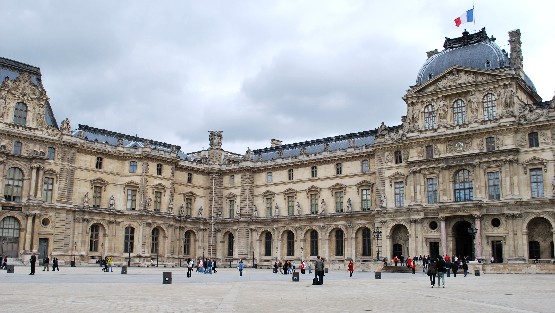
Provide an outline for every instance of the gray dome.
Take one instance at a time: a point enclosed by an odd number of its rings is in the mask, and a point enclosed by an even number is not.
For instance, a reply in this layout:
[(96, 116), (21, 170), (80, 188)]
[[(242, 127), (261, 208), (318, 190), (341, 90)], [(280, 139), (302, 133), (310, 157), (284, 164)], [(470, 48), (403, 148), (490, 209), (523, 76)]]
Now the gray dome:
[(418, 73), (416, 84), (421, 85), (453, 66), (459, 66), (485, 70), (496, 69), (510, 66), (510, 61), (507, 53), (503, 50), (494, 42), (495, 38), (488, 38), (484, 28), (479, 33), (471, 34), (465, 31), (462, 37), (452, 39), (446, 38), (444, 45), (444, 50), (429, 57)]

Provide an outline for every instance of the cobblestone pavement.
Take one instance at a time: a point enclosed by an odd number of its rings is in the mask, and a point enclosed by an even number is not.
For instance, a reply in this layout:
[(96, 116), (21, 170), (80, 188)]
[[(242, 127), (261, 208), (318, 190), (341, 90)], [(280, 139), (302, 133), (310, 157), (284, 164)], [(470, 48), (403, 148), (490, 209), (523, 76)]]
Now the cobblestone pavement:
[[(291, 275), (274, 274), (269, 269), (246, 269), (240, 278), (237, 269), (219, 269), (217, 274), (212, 275), (196, 273), (190, 278), (186, 278), (186, 268), (128, 268), (128, 275), (122, 275), (119, 268), (114, 268), (114, 273), (104, 273), (97, 267), (62, 267), (59, 272), (43, 272), (39, 266), (35, 276), (29, 276), (29, 267), (15, 267), (15, 274), (0, 271), (0, 310), (4, 312), (213, 312), (418, 312), (466, 313), (473, 312), (555, 312), (555, 276), (540, 274), (491, 274), (465, 277), (461, 276), (447, 278), (446, 289), (430, 288), (428, 277), (422, 273), (412, 274), (398, 274), (382, 273), (382, 280), (375, 280), (373, 272), (355, 272), (351, 279), (346, 271), (330, 271), (324, 278), (324, 286), (312, 286), (312, 274), (300, 275), (300, 282), (292, 282)], [(163, 284), (162, 277), (164, 271), (172, 272), (172, 284)]]

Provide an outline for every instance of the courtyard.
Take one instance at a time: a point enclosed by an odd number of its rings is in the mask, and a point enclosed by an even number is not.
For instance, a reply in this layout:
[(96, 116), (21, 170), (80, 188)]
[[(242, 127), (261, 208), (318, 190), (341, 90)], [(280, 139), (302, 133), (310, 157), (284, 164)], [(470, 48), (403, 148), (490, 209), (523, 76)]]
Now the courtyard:
[[(397, 273), (382, 273), (382, 279), (374, 279), (374, 272), (355, 272), (351, 279), (347, 271), (331, 270), (324, 278), (324, 286), (311, 286), (313, 274), (300, 275), (300, 282), (293, 282), (290, 275), (274, 274), (268, 269), (246, 269), (241, 277), (236, 269), (222, 268), (212, 275), (194, 272), (191, 278), (186, 278), (186, 268), (144, 268), (130, 267), (126, 275), (121, 274), (121, 268), (114, 268), (114, 272), (104, 274), (99, 267), (62, 267), (59, 272), (43, 272), (41, 267), (37, 267), (36, 275), (29, 276), (29, 267), (17, 266), (14, 273), (0, 272), (1, 289), (0, 294), (2, 301), (0, 307), (3, 312), (215, 312), (439, 312), (554, 312), (555, 276), (547, 274), (489, 274), (448, 277), (445, 289), (431, 288), (428, 277), (420, 271), (415, 274)], [(163, 274), (172, 271), (172, 284), (163, 284)]]

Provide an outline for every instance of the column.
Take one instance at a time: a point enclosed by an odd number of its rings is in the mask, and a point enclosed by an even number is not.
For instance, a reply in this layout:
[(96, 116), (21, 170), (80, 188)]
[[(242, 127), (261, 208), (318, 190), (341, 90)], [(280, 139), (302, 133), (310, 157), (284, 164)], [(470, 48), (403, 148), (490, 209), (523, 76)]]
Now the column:
[(28, 199), (32, 199), (34, 198), (34, 194), (36, 179), (36, 165), (32, 165), (31, 168), (31, 177), (29, 181), (29, 185), (27, 197)]
[(442, 256), (448, 255), (447, 254), (447, 237), (445, 220), (445, 216), (441, 216), (439, 217), (440, 223), (440, 237), (442, 249)]
[(481, 215), (477, 214), (475, 216), (474, 214), (475, 222), (476, 233), (475, 238), (475, 256), (476, 258), (481, 257), (483, 256), (482, 249), (482, 242), (481, 221)]
[(350, 230), (350, 254), (353, 260), (353, 264), (354, 262), (355, 264), (357, 255), (356, 254), (356, 231), (352, 226), (352, 224), (348, 224), (348, 226)]
[(142, 248), (143, 238), (143, 229), (144, 223), (140, 221), (139, 226), (138, 236), (137, 239), (136, 250), (134, 250), (134, 252), (136, 255), (141, 254), (143, 254)]
[(32, 243), (31, 241), (33, 229), (32, 224), (33, 214), (29, 213), (25, 213), (26, 217), (25, 237), (25, 245), (24, 249), (28, 251), (32, 251)]
[(416, 247), (417, 243), (416, 228), (417, 219), (410, 219), (411, 231), (410, 239), (409, 244), (409, 253), (408, 257), (411, 257), (415, 255), (417, 250)]
[(35, 192), (35, 198), (38, 199), (42, 199), (43, 195), (43, 184), (42, 184), (44, 177), (44, 167), (41, 166), (37, 169), (38, 173), (37, 178), (37, 182), (36, 187), (37, 185), (37, 189)]

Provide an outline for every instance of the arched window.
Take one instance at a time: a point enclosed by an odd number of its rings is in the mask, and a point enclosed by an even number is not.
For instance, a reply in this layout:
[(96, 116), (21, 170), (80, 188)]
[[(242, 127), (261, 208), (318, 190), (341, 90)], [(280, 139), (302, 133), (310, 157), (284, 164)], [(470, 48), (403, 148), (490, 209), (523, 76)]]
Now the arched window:
[(464, 169), (460, 170), (455, 174), (454, 181), (455, 202), (469, 201), (473, 201), (473, 186), (472, 175), (468, 170)]
[(266, 232), (265, 234), (264, 243), (264, 255), (267, 256), (271, 256), (272, 254), (272, 235), (270, 232)]
[(466, 107), (464, 101), (460, 99), (457, 99), (453, 104), (453, 123), (456, 125), (462, 125), (466, 123)]
[(344, 234), (343, 230), (339, 229), (338, 228), (335, 232), (335, 256), (343, 256), (344, 252)]
[(318, 254), (318, 235), (317, 231), (313, 230), (311, 230), (310, 233), (310, 255), (313, 256), (317, 256)]
[(227, 256), (233, 256), (234, 246), (234, 235), (231, 233), (228, 234), (227, 247)]
[(186, 231), (184, 235), (184, 248), (183, 246), (184, 255), (190, 255), (191, 249), (191, 233), (190, 231)]
[(294, 254), (294, 236), (293, 232), (289, 231), (287, 233), (287, 252), (287, 256), (293, 256)]
[(424, 110), (425, 128), (426, 129), (435, 129), (436, 127), (436, 113), (434, 108), (433, 105), (429, 104), (430, 105), (425, 106)]
[(26, 104), (20, 102), (16, 104), (14, 112), (14, 124), (24, 126), (26, 125), (27, 109), (27, 108)]
[(484, 120), (488, 121), (489, 120), (494, 120), (496, 117), (496, 98), (494, 94), (490, 93), (487, 93), (483, 98), (483, 106)]
[(133, 253), (134, 249), (134, 228), (130, 226), (129, 226), (125, 228), (124, 247), (124, 253)]
[(371, 256), (371, 239), (372, 235), (370, 229), (368, 228), (364, 228), (362, 231), (362, 256)]
[(369, 171), (369, 161), (366, 159), (365, 159), (361, 161), (361, 172), (364, 173), (368, 173)]
[(159, 240), (160, 230), (159, 228), (155, 228), (152, 230), (151, 239), (151, 253), (154, 254), (158, 254), (159, 252)]
[(6, 182), (4, 190), (4, 196), (6, 201), (21, 202), (22, 190), (23, 177), (23, 173), (20, 168), (13, 167), (8, 170), (7, 178), (6, 176)]
[(93, 252), (97, 252), (98, 251), (99, 235), (99, 225), (97, 224), (92, 224), (90, 228), (90, 238), (89, 251)]

